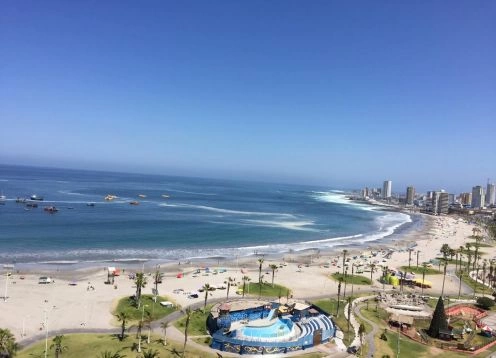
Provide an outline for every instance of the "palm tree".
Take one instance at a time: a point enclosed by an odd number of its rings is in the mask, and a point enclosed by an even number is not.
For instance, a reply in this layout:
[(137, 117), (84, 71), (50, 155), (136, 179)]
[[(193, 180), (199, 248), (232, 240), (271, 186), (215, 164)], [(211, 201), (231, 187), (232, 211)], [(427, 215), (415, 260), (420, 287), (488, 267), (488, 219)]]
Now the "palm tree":
[(229, 299), (229, 295), (230, 289), (232, 283), (235, 282), (235, 278), (229, 277), (228, 277), (227, 281), (224, 283), (227, 283), (227, 294), (226, 299)]
[(144, 273), (136, 273), (136, 276), (134, 282), (136, 286), (136, 290), (135, 299), (138, 305), (138, 310), (140, 307), (140, 303), (142, 288), (144, 288), (146, 286), (147, 282), (147, 278), (145, 277)]
[(243, 276), (242, 280), (243, 282), (243, 291), (242, 296), (244, 299), (246, 288), (246, 283), (250, 281), (251, 279), (247, 276)]
[(445, 282), (447, 267), (447, 262), (445, 259), (444, 263), (443, 278), (442, 288), (441, 297), (444, 297), (444, 290)]
[(185, 356), (187, 342), (188, 336), (188, 332), (190, 321), (191, 316), (192, 312), (190, 308), (188, 306), (185, 311), (186, 316), (185, 329), (184, 336), (185, 334), (184, 343), (182, 357), (184, 358)]
[(363, 355), (363, 339), (366, 332), (365, 326), (362, 322), (359, 327), (358, 334), (359, 334), (360, 342), (360, 353), (362, 357)]
[(97, 357), (98, 358), (124, 358), (127, 356), (125, 355), (121, 355), (119, 351), (115, 352), (107, 351), (103, 351), (105, 352), (101, 352)]
[(427, 265), (427, 263), (423, 263), (422, 265), (423, 267), (422, 278), (421, 295), (423, 295), (425, 279), (425, 273)]
[(466, 243), (466, 248), (468, 260), (467, 267), (467, 271), (470, 271), (471, 260), (472, 256), (471, 250), (470, 250), (472, 245), (470, 243)]
[(58, 335), (53, 338), (53, 344), (51, 344), (50, 349), (55, 348), (55, 358), (58, 358), (60, 354), (62, 354), (63, 351), (68, 349), (68, 347), (63, 345), (62, 343), (64, 339), (64, 336), (62, 335)]
[(370, 268), (371, 272), (370, 277), (371, 283), (372, 285), (372, 277), (374, 270), (376, 266), (376, 265), (372, 263), (371, 265), (370, 263)]
[(262, 274), (261, 276), (262, 269), (262, 265), (264, 261), (263, 257), (262, 259), (261, 257), (259, 260), (258, 258), (259, 268), (259, 284), (261, 287), (262, 281)]
[[(474, 271), (479, 258), (480, 258), (478, 255), (480, 244), (481, 240), (482, 242), (483, 237), (479, 235), (475, 235), (474, 238), (476, 242), (474, 245), (475, 246), (474, 261), (473, 265), (473, 269)], [(477, 229), (479, 228), (475, 228), (473, 230)], [(479, 231), (480, 233), (480, 228)]]
[(143, 325), (148, 328), (148, 330), (147, 343), (150, 344), (150, 337), (151, 335), (153, 318), (150, 312), (146, 310), (146, 314), (144, 318), (144, 322)]
[(343, 278), (345, 274), (345, 268), (346, 256), (348, 252), (348, 250), (344, 249), (343, 252)]
[(485, 258), (483, 261), (482, 272), (483, 270), (483, 275), (482, 279), (483, 283), (483, 291), (482, 293), (484, 297), (485, 291), (486, 283), (485, 285), (486, 280), (487, 262), (487, 261)]
[(343, 278), (341, 277), (337, 280), (339, 281), (338, 286), (338, 295), (337, 304), (336, 313), (336, 317), (338, 317), (339, 313), (340, 297), (341, 291), (341, 287), (343, 280)]
[(9, 329), (4, 329), (0, 328), (0, 355), (1, 355), (6, 358), (14, 357), (18, 349), (18, 345), (15, 341), (15, 337), (14, 336), (10, 331)]
[(169, 325), (169, 323), (168, 321), (165, 321), (161, 322), (160, 326), (162, 329), (164, 333), (163, 345), (166, 346), (167, 344), (167, 329)]
[(122, 311), (120, 312), (119, 312), (115, 315), (117, 318), (120, 323), (121, 321), (121, 332), (119, 340), (122, 341), (123, 341), (126, 328), (127, 321), (129, 320), (129, 315)]
[(206, 283), (205, 283), (202, 288), (203, 288), (205, 292), (204, 305), (204, 311), (205, 311), (207, 303), (208, 295), (211, 288), (210, 284)]
[(462, 278), (464, 273), (463, 269), (460, 268), (459, 273), (459, 284), (458, 299), (460, 299), (461, 293), (461, 288)]
[(148, 350), (143, 352), (143, 358), (160, 358), (158, 350), (153, 351), (150, 347)]
[(154, 278), (155, 292), (158, 292), (158, 283), (162, 281), (162, 275), (158, 269), (157, 269), (155, 273)]
[(278, 266), (276, 264), (273, 264), (269, 265), (269, 266), (272, 271), (272, 287), (274, 287), (274, 280), (275, 270), (277, 270)]

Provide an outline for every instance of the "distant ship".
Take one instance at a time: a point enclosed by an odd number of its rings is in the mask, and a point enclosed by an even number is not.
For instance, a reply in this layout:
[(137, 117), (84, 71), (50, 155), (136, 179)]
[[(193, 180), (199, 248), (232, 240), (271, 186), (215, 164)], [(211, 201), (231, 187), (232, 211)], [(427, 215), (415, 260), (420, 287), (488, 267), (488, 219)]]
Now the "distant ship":
[(33, 202), (28, 202), (26, 205), (26, 207), (35, 208), (39, 207), (38, 206), (38, 204)]
[(137, 201), (132, 201), (128, 204), (133, 205), (139, 205), (139, 202)]
[(95, 205), (95, 203), (91, 202), (90, 202), (86, 204), (87, 206), (94, 207)]
[(30, 199), (33, 200), (39, 201), (43, 201), (45, 199), (41, 196), (39, 196), (35, 194), (31, 195)]
[(0, 196), (0, 205), (4, 205), (6, 200), (6, 196), (2, 194)]
[(109, 194), (103, 198), (107, 201), (111, 201), (117, 198), (118, 198), (118, 197), (114, 195)]
[(147, 196), (144, 194), (138, 194), (138, 197), (142, 198), (146, 198)]
[(161, 195), (163, 199), (164, 197), (165, 199), (170, 198), (170, 196), (166, 194), (163, 194)]

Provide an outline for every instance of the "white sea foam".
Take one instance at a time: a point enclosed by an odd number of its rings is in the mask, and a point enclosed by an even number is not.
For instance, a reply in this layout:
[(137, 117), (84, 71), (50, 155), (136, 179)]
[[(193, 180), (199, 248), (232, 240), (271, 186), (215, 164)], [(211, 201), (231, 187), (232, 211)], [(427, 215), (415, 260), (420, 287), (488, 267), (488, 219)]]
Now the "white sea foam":
[(218, 194), (213, 193), (209, 193), (193, 192), (180, 190), (174, 189), (165, 188), (166, 191), (173, 192), (178, 192), (183, 193), (196, 195), (209, 196), (215, 196)]
[(312, 221), (282, 221), (260, 220), (246, 220), (242, 220), (242, 223), (248, 223), (249, 225), (267, 227), (281, 228), (289, 230), (302, 231), (316, 232), (320, 232), (320, 230), (308, 227), (316, 224)]
[(262, 216), (274, 216), (294, 218), (294, 215), (285, 213), (261, 212), (242, 211), (219, 208), (201, 205), (186, 204), (182, 203), (174, 204), (163, 203), (159, 206), (167, 207), (171, 207), (186, 208), (204, 210), (222, 213), (229, 214), (243, 215)]
[(317, 200), (325, 202), (353, 206), (362, 209), (362, 210), (373, 211), (377, 210), (377, 208), (373, 206), (365, 204), (360, 203), (352, 200), (347, 199), (346, 195), (342, 191), (334, 190), (324, 192), (320, 191), (313, 191), (312, 197)]

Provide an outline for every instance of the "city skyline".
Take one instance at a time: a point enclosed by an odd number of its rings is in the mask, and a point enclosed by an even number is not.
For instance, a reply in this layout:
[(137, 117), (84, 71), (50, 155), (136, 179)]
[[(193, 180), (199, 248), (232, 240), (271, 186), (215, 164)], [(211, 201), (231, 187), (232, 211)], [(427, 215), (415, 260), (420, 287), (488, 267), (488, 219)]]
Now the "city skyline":
[(0, 60), (0, 115), (4, 137), (0, 144), (0, 163), (203, 177), (225, 178), (318, 185), (351, 189), (373, 184), (379, 188), (386, 177), (393, 181), (393, 192), (403, 192), (409, 184), (422, 191), (440, 189), (450, 192), (469, 192), (474, 185), (486, 186), (486, 178), (496, 179), (494, 165), (483, 156), (493, 151), (496, 128), (496, 69), (493, 65), (496, 52), (494, 44), (496, 4), (490, 2), (466, 3), (396, 4), (385, 2), (331, 3), (319, 1), (308, 4), (281, 1), (240, 3), (225, 2), (180, 4), (155, 2), (139, 7), (124, 2), (76, 3), (54, 1), (5, 4), (0, 19), (4, 55)]

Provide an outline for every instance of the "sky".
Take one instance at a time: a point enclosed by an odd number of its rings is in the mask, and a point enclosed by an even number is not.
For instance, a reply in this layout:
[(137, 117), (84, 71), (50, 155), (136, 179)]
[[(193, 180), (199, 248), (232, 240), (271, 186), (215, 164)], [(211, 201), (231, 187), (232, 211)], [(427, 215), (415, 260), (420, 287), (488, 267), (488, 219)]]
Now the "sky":
[(496, 1), (255, 1), (2, 1), (0, 17), (0, 163), (48, 166), (329, 185), (338, 188), (381, 186), (384, 179), (393, 180), (393, 191), (412, 185), (425, 190), (469, 191), (471, 187), (496, 177), (495, 145), (496, 109)]

